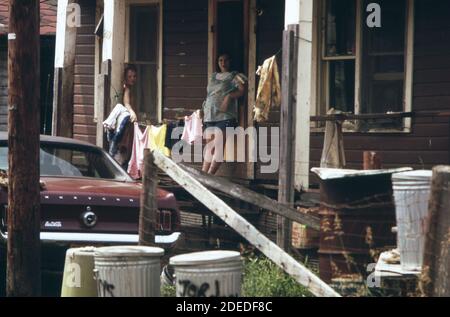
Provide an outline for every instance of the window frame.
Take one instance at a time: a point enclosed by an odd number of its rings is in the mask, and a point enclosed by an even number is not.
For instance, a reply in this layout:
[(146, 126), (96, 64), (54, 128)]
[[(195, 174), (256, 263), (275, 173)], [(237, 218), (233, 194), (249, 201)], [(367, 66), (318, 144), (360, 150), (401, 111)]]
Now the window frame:
[[(329, 109), (329, 75), (328, 71), (330, 61), (349, 60), (355, 60), (355, 91), (354, 114), (361, 114), (362, 94), (362, 70), (363, 62), (362, 58), (363, 32), (363, 24), (368, 14), (363, 7), (364, 0), (356, 0), (356, 17), (355, 26), (357, 26), (355, 34), (355, 56), (342, 56), (330, 57), (325, 56), (326, 42), (326, 0), (315, 1), (313, 25), (313, 38), (317, 40), (313, 42), (313, 76), (314, 80), (312, 88), (312, 94), (315, 105), (311, 112), (311, 115), (325, 115)], [(413, 71), (414, 53), (414, 0), (406, 0), (405, 17), (406, 17), (405, 26), (405, 48), (404, 55), (405, 59), (403, 108), (403, 112), (412, 112)], [(398, 129), (388, 128), (373, 128), (366, 131), (361, 131), (360, 123), (357, 119), (352, 127), (344, 124), (344, 132), (367, 133), (411, 133), (412, 118), (405, 118), (403, 121), (403, 128)], [(324, 123), (311, 122), (312, 132), (324, 132)]]
[(131, 6), (136, 5), (156, 5), (158, 8), (158, 13), (159, 18), (158, 25), (158, 32), (157, 39), (158, 45), (157, 68), (157, 94), (156, 98), (157, 112), (158, 121), (161, 122), (162, 121), (163, 111), (162, 101), (163, 93), (163, 27), (163, 0), (126, 0), (125, 36), (125, 63), (130, 63), (130, 22)]

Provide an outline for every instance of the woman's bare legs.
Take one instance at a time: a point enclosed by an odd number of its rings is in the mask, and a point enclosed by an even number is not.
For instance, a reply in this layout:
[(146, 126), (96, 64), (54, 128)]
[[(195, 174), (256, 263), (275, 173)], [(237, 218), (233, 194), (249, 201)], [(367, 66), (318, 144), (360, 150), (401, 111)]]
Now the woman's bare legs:
[(204, 156), (203, 163), (202, 171), (208, 174), (213, 160), (214, 152), (214, 135), (211, 135), (207, 134), (207, 138), (206, 145), (204, 152)]
[(224, 160), (224, 154), (225, 136), (222, 130), (217, 130), (217, 131), (214, 135), (214, 140), (213, 138), (214, 146), (213, 157), (211, 165), (208, 172), (209, 174), (214, 175), (216, 174)]

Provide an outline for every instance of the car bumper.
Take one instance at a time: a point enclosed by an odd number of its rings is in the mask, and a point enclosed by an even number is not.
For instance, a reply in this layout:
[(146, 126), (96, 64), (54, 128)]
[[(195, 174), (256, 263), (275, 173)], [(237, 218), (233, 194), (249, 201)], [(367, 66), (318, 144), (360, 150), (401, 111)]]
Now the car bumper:
[[(88, 233), (73, 233), (41, 232), (40, 237), (42, 243), (49, 244), (63, 245), (78, 244), (139, 244), (139, 236), (136, 234), (110, 234)], [(155, 244), (164, 248), (174, 248), (182, 239), (182, 233), (176, 232), (166, 236), (160, 235), (155, 236)], [(3, 243), (6, 243), (8, 237), (7, 233), (0, 231), (0, 238)]]

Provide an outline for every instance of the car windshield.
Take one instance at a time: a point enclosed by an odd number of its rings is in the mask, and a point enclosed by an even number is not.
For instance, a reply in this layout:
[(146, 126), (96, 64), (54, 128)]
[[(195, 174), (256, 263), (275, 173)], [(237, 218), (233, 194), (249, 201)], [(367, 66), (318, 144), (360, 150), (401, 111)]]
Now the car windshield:
[[(41, 144), (40, 153), (40, 175), (44, 177), (84, 177), (124, 181), (130, 180), (129, 176), (102, 150), (88, 147), (74, 147), (66, 145), (56, 144)], [(0, 146), (0, 169), (8, 171), (8, 148), (5, 146)]]

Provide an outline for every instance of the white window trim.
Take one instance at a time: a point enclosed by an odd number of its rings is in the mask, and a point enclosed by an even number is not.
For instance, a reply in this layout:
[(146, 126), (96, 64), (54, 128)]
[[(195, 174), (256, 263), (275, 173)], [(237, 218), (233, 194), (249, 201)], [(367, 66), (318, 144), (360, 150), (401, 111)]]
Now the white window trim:
[(159, 20), (158, 43), (158, 60), (157, 83), (157, 107), (158, 121), (161, 122), (163, 117), (162, 94), (163, 89), (162, 85), (163, 81), (163, 15), (163, 0), (126, 0), (126, 16), (125, 39), (125, 63), (129, 63), (129, 57), (130, 49), (129, 45), (130, 19), (130, 6), (137, 4), (155, 4), (159, 5)]
[[(313, 55), (312, 59), (313, 69), (313, 81), (312, 92), (313, 100), (311, 112), (311, 116), (324, 115), (323, 102), (323, 98), (327, 98), (327, 94), (323, 92), (329, 89), (321, 83), (326, 71), (323, 66), (324, 47), (323, 43), (324, 37), (322, 30), (323, 20), (323, 1), (317, 1), (314, 10), (313, 34), (315, 41), (313, 41)], [(406, 20), (406, 37), (404, 89), (403, 112), (412, 112), (413, 92), (414, 42), (414, 31), (415, 27), (414, 14), (414, 0), (406, 0), (407, 5)], [(362, 0), (356, 0), (357, 4), (356, 25), (360, 26), (356, 31), (356, 52), (354, 57), (350, 57), (347, 59), (355, 59), (355, 113), (360, 113), (361, 97), (361, 65), (362, 43), (361, 25), (364, 21), (364, 16), (362, 8)], [(353, 133), (411, 133), (412, 122), (412, 118), (404, 118), (404, 126), (402, 130), (396, 129), (372, 129), (368, 131), (360, 131), (357, 124), (355, 129), (344, 129), (344, 132)], [(323, 132), (326, 130), (316, 122), (311, 122), (311, 132)], [(334, 57), (330, 57), (326, 60), (332, 60)]]

